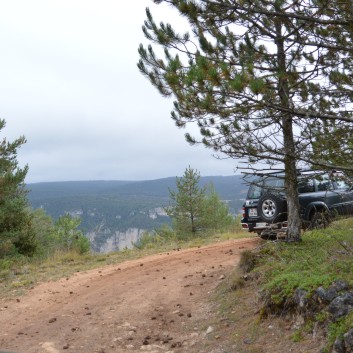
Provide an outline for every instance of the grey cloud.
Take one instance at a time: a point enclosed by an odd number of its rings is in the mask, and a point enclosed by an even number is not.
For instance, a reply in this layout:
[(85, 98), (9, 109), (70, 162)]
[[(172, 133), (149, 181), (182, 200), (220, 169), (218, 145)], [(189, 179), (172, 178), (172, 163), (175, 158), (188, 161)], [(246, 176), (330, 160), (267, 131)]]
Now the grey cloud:
[(8, 121), (2, 135), (12, 139), (25, 135), (28, 141), (19, 151), (20, 165), (28, 164), (30, 169), (27, 182), (63, 180), (123, 179), (138, 180), (180, 175), (188, 165), (198, 169), (202, 175), (233, 175), (235, 160), (220, 161), (213, 158), (211, 150), (189, 146), (184, 139), (185, 130), (178, 130), (170, 118), (173, 101), (162, 98), (139, 72), (136, 66), (138, 60), (137, 47), (144, 40), (141, 27), (145, 18), (144, 9), (148, 6), (163, 20), (174, 19), (168, 8), (155, 6), (152, 1), (142, 0), (128, 2), (84, 0), (54, 0), (49, 2), (45, 0), (15, 0), (0, 4), (0, 47), (2, 51), (0, 58), (0, 117)]

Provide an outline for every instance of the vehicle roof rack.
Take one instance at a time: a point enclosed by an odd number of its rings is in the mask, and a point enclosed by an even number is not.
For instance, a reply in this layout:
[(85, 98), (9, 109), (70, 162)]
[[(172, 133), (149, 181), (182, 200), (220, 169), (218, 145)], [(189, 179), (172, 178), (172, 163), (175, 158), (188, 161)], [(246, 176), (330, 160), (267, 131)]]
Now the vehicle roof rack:
[[(246, 174), (246, 176), (257, 176), (261, 177), (270, 176), (276, 174), (280, 174), (284, 173), (285, 175), (286, 170), (284, 169), (268, 169), (268, 171), (260, 172), (256, 172), (248, 173), (244, 172), (243, 174)], [(304, 168), (298, 168), (297, 171), (297, 175), (302, 175), (302, 173), (307, 173), (314, 172), (319, 174), (322, 173), (332, 172), (334, 173), (338, 171), (335, 169), (330, 169), (324, 170), (309, 168), (308, 169)]]
[(276, 174), (284, 173), (286, 171), (283, 169), (277, 169), (279, 170), (275, 170), (268, 172), (260, 172), (244, 173), (245, 174), (246, 174), (250, 176), (259, 176), (261, 177), (269, 175)]
[(310, 169), (297, 169), (297, 175), (300, 175), (301, 173), (310, 172), (308, 173), (312, 172), (321, 173), (326, 173), (330, 171), (335, 171), (333, 170), (326, 170)]
[[(261, 176), (259, 177), (269, 176), (274, 174), (278, 174), (285, 173), (285, 169), (278, 169), (274, 170), (266, 172), (255, 172), (257, 171), (250, 173), (242, 173), (251, 176)], [(311, 172), (324, 173), (328, 171), (326, 171), (315, 169), (310, 168), (306, 169), (304, 168), (296, 169), (297, 175), (301, 175), (302, 173)], [(335, 170), (331, 170), (334, 172), (335, 172)]]

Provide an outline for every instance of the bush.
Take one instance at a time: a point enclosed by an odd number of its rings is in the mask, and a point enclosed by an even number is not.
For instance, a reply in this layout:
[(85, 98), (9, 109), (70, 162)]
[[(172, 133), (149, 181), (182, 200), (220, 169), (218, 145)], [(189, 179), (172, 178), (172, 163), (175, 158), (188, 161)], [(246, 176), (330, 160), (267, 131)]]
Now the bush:
[(161, 227), (156, 229), (152, 232), (144, 232), (137, 242), (132, 244), (134, 247), (140, 249), (151, 247), (161, 244), (166, 243), (177, 238), (175, 232), (167, 225), (165, 224)]
[(80, 254), (84, 254), (89, 252), (90, 250), (90, 242), (88, 238), (87, 238), (83, 235), (81, 235), (73, 241), (72, 245), (72, 249), (76, 251)]

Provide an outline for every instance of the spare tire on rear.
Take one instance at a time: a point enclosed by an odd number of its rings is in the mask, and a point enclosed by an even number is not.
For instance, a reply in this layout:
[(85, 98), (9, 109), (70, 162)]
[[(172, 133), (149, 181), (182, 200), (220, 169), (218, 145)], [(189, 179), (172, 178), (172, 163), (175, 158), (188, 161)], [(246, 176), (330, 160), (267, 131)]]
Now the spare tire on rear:
[(262, 220), (269, 223), (273, 223), (280, 222), (285, 220), (287, 216), (287, 205), (286, 200), (282, 199), (281, 197), (271, 193), (266, 193), (260, 197), (257, 208), (258, 214), (261, 219)]

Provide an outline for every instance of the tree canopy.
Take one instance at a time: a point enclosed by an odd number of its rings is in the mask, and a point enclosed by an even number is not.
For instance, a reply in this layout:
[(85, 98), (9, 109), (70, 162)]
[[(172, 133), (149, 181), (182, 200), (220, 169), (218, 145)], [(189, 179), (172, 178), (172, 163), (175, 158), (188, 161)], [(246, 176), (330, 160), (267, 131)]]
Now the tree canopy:
[[(191, 143), (200, 143), (230, 157), (245, 162), (247, 167), (252, 170), (267, 167), (284, 169), (288, 204), (288, 240), (299, 240), (301, 225), (297, 189), (296, 168), (309, 164), (317, 168), (329, 168), (352, 169), (353, 135), (352, 92), (353, 13), (351, 0), (193, 0), (154, 0), (156, 4), (164, 3), (174, 7), (188, 22), (191, 30), (180, 34), (169, 23), (156, 24), (150, 11), (146, 9), (147, 19), (143, 27), (145, 35), (153, 45), (139, 47), (140, 60), (137, 66), (163, 96), (176, 98), (171, 115), (178, 127), (183, 127), (190, 123), (197, 123), (201, 136), (192, 136), (186, 132), (186, 139)], [(156, 46), (162, 46), (165, 58), (160, 58), (155, 51)], [(328, 136), (334, 136), (336, 144), (331, 144)]]

